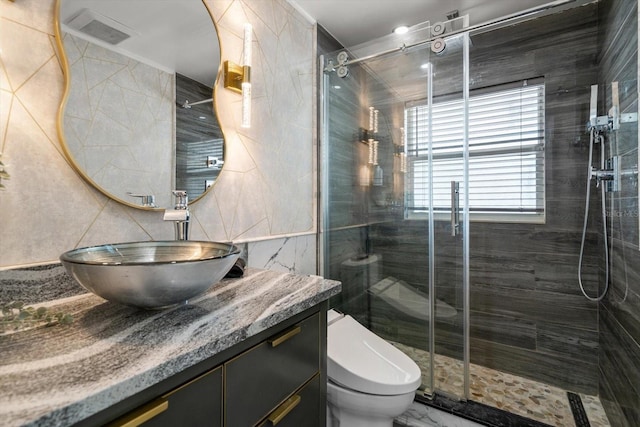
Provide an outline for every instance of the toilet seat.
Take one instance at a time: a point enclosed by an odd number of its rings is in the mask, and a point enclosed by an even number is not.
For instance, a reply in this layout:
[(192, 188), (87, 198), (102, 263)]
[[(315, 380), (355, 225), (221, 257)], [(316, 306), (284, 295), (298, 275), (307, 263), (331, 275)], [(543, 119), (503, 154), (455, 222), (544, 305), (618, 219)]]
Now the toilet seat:
[(328, 376), (333, 382), (356, 391), (376, 395), (395, 395), (413, 392), (418, 388), (421, 382), (421, 372), (415, 362), (399, 350), (367, 329), (349, 315), (338, 318), (330, 310), (329, 315), (333, 322), (328, 326), (327, 338), (328, 357), (327, 364)]

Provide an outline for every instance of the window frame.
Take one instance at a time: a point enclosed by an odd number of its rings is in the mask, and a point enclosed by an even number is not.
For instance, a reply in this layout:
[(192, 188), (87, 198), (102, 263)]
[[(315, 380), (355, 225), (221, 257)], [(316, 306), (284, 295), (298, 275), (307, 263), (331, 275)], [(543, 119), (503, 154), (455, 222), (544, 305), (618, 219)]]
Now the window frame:
[[(537, 111), (537, 137), (518, 139), (518, 146), (511, 149), (499, 147), (500, 143), (495, 141), (490, 143), (495, 148), (478, 149), (479, 143), (474, 148), (471, 140), (473, 136), (469, 133), (469, 160), (489, 160), (495, 156), (512, 154), (520, 156), (533, 153), (532, 163), (536, 182), (529, 187), (536, 190), (529, 193), (534, 195), (535, 208), (524, 209), (518, 208), (478, 208), (470, 207), (470, 221), (507, 223), (508, 222), (542, 224), (546, 222), (546, 112), (545, 97), (546, 89), (543, 76), (472, 90), (469, 95), (470, 100), (488, 98), (523, 88), (537, 87), (538, 93), (531, 111)], [(409, 141), (411, 133), (407, 112), (416, 107), (427, 107), (426, 99), (405, 104), (405, 153), (407, 161), (407, 168), (405, 180), (405, 219), (426, 219), (429, 214), (429, 206), (419, 207), (411, 207), (415, 186), (414, 181), (414, 166), (416, 162), (429, 162), (429, 150), (428, 143), (413, 143)], [(450, 160), (462, 162), (462, 147), (446, 155), (433, 153), (433, 162)], [(451, 216), (450, 204), (433, 207), (435, 220), (448, 220)], [(452, 104), (463, 103), (458, 94), (434, 97), (432, 105), (447, 103)], [(415, 152), (428, 154), (412, 155), (409, 146), (415, 146)], [(428, 178), (424, 178), (423, 183), (428, 185)], [(523, 146), (521, 141), (531, 141)], [(463, 192), (463, 182), (459, 184)], [(428, 199), (428, 188), (425, 195)], [(469, 111), (470, 116), (475, 112)], [(524, 177), (520, 176), (521, 183)], [(481, 110), (474, 113), (480, 114)], [(469, 117), (469, 123), (473, 118)]]

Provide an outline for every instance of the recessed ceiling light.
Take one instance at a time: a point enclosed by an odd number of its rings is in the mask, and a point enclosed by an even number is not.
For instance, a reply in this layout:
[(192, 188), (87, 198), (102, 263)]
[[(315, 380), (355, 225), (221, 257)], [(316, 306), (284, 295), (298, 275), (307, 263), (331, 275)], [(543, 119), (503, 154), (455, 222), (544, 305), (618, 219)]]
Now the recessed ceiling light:
[(421, 69), (425, 69), (429, 68), (430, 64), (431, 63), (425, 63), (420, 66)]
[(399, 26), (393, 29), (393, 33), (396, 34), (401, 35), (406, 33), (409, 31), (409, 27), (404, 25), (400, 26)]

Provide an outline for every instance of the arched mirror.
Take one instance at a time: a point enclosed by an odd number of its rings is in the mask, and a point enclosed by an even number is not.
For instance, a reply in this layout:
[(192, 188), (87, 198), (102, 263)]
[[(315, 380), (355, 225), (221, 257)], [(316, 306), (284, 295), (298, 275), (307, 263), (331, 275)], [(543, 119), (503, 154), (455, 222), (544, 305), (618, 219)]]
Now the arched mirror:
[(148, 209), (169, 207), (173, 205), (172, 189), (186, 190), (190, 201), (195, 201), (214, 184), (224, 162), (224, 139), (216, 117), (213, 99), (215, 84), (220, 66), (220, 47), (212, 17), (202, 0), (58, 0), (56, 30), (61, 47), (67, 85), (59, 113), (59, 130), (64, 149), (71, 163), (84, 178), (109, 197), (127, 205)]

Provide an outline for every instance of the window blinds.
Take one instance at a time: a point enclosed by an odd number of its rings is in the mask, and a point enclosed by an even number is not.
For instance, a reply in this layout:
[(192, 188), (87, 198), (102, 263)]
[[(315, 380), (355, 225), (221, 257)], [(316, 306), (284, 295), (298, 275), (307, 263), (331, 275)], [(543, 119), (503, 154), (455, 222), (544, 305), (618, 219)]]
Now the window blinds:
[[(544, 211), (544, 83), (540, 80), (520, 82), (517, 87), (503, 86), (472, 92), (469, 101), (469, 196), (470, 212), (542, 215)], [(429, 136), (431, 130), (433, 175), (433, 202), (435, 211), (450, 211), (451, 180), (462, 181), (463, 165), (464, 119), (463, 101), (459, 99), (434, 99), (430, 122), (428, 105), (411, 105), (406, 109), (407, 151), (410, 175), (407, 180), (408, 204), (410, 211), (427, 211), (429, 204)]]

